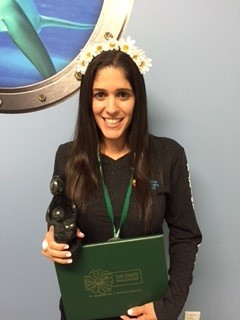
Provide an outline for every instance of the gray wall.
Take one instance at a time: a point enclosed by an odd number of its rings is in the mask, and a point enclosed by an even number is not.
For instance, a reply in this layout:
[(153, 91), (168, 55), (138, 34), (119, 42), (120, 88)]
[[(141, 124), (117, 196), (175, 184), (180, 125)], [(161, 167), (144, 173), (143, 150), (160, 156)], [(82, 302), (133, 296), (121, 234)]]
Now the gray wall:
[[(240, 127), (239, 123), (240, 113), (240, 66), (239, 61), (240, 39), (240, 0), (159, 0), (135, 0), (132, 14), (125, 35), (131, 35), (153, 60), (153, 66), (146, 78), (149, 100), (149, 114), (151, 129), (154, 134), (171, 137), (177, 140), (184, 146), (187, 153), (190, 166), (196, 214), (204, 236), (204, 240), (197, 258), (193, 284), (184, 310), (201, 310), (203, 320), (217, 320), (235, 319), (239, 312), (240, 281), (239, 234), (240, 227), (239, 202), (239, 174), (240, 152), (239, 147)], [(50, 198), (48, 186), (52, 171), (55, 152), (59, 144), (71, 139), (76, 115), (78, 95), (76, 93), (65, 101), (51, 108), (33, 113), (12, 115), (0, 114), (0, 197), (1, 209), (0, 242), (1, 261), (0, 266), (0, 319), (9, 320), (50, 320), (59, 319), (58, 304), (59, 292), (56, 280), (54, 266), (40, 255), (42, 239), (46, 228), (44, 218)]]

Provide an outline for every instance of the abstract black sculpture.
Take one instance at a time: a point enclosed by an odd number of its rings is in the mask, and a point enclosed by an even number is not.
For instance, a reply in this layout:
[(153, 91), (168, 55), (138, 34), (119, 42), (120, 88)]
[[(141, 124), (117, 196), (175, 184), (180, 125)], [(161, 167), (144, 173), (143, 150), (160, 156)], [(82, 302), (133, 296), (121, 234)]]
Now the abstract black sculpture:
[(72, 254), (72, 256), (76, 254), (81, 247), (81, 239), (76, 236), (77, 230), (76, 220), (77, 216), (77, 210), (75, 204), (71, 200), (65, 193), (65, 186), (63, 181), (58, 175), (54, 175), (50, 183), (50, 190), (53, 196), (47, 211), (46, 215), (46, 219), (49, 228), (52, 224), (54, 227), (54, 237), (56, 242), (61, 243), (67, 243), (69, 246), (69, 250)]

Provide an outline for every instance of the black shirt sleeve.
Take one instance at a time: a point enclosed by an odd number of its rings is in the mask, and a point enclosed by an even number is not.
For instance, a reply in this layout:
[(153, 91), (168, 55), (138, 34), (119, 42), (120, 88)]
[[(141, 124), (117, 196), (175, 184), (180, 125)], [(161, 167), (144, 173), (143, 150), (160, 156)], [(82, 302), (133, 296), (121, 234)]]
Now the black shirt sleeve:
[(181, 148), (171, 165), (170, 174), (170, 189), (166, 196), (167, 204), (165, 219), (169, 228), (169, 253), (170, 257), (169, 282), (169, 288), (163, 300), (154, 302), (155, 311), (159, 320), (176, 320), (180, 313), (186, 301), (189, 291), (189, 287), (192, 282), (192, 275), (194, 267), (195, 259), (202, 237), (195, 217), (192, 199), (190, 177), (186, 157), (183, 148)]

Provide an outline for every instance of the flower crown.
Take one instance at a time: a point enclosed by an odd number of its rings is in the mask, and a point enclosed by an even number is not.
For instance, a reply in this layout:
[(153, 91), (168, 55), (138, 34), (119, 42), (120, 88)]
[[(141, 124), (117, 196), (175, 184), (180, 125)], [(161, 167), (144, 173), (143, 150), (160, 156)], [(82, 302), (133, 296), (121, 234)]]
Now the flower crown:
[(93, 58), (97, 56), (104, 51), (119, 50), (129, 55), (138, 67), (141, 74), (144, 74), (150, 70), (148, 69), (152, 66), (151, 59), (146, 57), (144, 51), (140, 49), (135, 46), (135, 40), (132, 40), (129, 36), (125, 39), (122, 38), (118, 40), (114, 38), (110, 37), (110, 38), (103, 42), (91, 43), (82, 49), (77, 60), (77, 64), (76, 69), (77, 73), (84, 75), (89, 64)]

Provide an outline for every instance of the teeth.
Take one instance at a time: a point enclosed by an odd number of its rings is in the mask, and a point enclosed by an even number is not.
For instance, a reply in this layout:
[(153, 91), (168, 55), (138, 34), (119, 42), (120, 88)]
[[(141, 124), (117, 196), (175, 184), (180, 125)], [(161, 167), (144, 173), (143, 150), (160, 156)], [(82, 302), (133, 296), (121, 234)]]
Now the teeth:
[(122, 120), (120, 119), (109, 119), (105, 118), (105, 121), (109, 124), (115, 124), (120, 122)]

